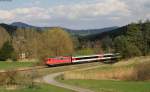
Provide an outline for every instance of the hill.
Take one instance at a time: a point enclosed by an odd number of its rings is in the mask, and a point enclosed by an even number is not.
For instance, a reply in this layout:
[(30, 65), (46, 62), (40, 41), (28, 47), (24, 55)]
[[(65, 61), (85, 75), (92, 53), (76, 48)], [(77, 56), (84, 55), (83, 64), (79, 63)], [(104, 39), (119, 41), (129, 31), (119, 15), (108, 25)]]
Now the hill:
[(86, 36), (91, 35), (100, 34), (104, 32), (108, 32), (118, 28), (117, 26), (113, 27), (109, 27), (96, 29), (92, 29), (82, 30), (83, 29), (79, 30), (75, 30), (69, 29), (64, 28), (65, 30), (74, 35), (79, 36)]
[(6, 30), (10, 35), (14, 34), (15, 30), (16, 32), (17, 27), (13, 26), (3, 23), (1, 23), (0, 26)]
[[(70, 29), (62, 27), (57, 27), (60, 28), (68, 32), (74, 36), (88, 36), (86, 37), (94, 36), (98, 35), (104, 32), (108, 32), (114, 30), (118, 28), (117, 26), (113, 26), (115, 27), (110, 27), (95, 29), (91, 29), (81, 30), (83, 29), (80, 30)], [(43, 27), (33, 26), (25, 23), (19, 22), (12, 22), (14, 23), (9, 24), (11, 25), (2, 23), (0, 25), (1, 26), (7, 30), (8, 32), (12, 34), (14, 32), (16, 32), (14, 31), (18, 28), (33, 29), (37, 30), (38, 31), (46, 30), (54, 28), (57, 28), (55, 27)], [(93, 39), (95, 39), (94, 37)]]
[(36, 28), (36, 27), (25, 23), (19, 22), (13, 22), (13, 23), (9, 25), (14, 26), (20, 28)]
[(122, 26), (124, 27), (119, 27), (113, 28), (110, 30), (100, 32), (102, 33), (91, 34), (84, 36), (80, 37), (83, 39), (92, 41), (97, 40), (101, 40), (106, 37), (109, 36), (110, 38), (114, 38), (118, 36), (123, 35), (127, 32), (127, 26)]

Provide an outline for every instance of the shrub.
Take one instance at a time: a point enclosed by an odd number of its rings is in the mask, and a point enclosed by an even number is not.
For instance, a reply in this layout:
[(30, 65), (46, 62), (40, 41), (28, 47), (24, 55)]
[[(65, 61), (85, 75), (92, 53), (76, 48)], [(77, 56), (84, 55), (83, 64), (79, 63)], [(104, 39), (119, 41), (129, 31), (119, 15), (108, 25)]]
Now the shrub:
[(6, 77), (7, 75), (6, 80), (6, 84), (9, 85), (16, 85), (17, 83), (17, 78), (18, 72), (16, 71), (12, 71), (10, 70), (6, 72)]
[(150, 62), (147, 61), (147, 62), (140, 63), (136, 64), (134, 69), (136, 70), (134, 70), (135, 74), (136, 74), (134, 79), (137, 80), (149, 80), (150, 78)]
[(7, 42), (5, 42), (3, 46), (0, 50), (0, 60), (2, 61), (6, 61), (8, 59), (16, 60), (16, 57), (14, 49), (12, 45), (8, 40)]
[(11, 70), (6, 71), (8, 72), (0, 73), (0, 85), (6, 86), (11, 85), (16, 85), (17, 84), (17, 80), (18, 72), (13, 70), (14, 71)]
[(36, 86), (35, 79), (39, 76), (36, 74), (39, 74), (35, 71), (25, 71), (19, 72), (16, 70), (8, 70), (7, 72), (1, 73), (0, 74), (0, 86), (3, 86), (7, 88), (14, 86), (17, 86), (19, 88), (35, 88), (39, 86), (37, 84)]

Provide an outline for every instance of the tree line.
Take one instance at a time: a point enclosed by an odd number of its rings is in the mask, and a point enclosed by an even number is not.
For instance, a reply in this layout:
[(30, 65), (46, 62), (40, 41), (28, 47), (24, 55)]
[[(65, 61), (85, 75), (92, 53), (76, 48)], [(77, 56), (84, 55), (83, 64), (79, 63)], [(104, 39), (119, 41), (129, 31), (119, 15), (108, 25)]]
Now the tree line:
[(78, 36), (74, 36), (69, 33), (61, 28), (57, 27), (46, 30), (41, 31), (37, 31), (37, 29), (31, 28), (17, 28), (13, 35), (9, 34), (3, 27), (0, 27), (0, 61), (4, 61), (8, 59), (16, 60), (21, 56), (25, 55), (26, 58), (31, 59), (43, 59), (50, 56), (54, 57), (57, 56), (62, 56), (83, 55), (91, 54), (112, 53), (116, 53), (116, 52), (121, 54), (123, 58), (131, 58), (129, 57), (148, 55), (150, 54), (150, 22), (149, 20), (142, 22), (141, 20), (137, 23), (132, 23), (118, 29), (114, 30), (114, 31), (109, 33), (109, 35), (103, 35), (103, 37), (99, 37), (102, 39), (88, 40)]
[(18, 28), (13, 35), (9, 35), (9, 34), (5, 29), (1, 27), (0, 30), (0, 60), (3, 61), (8, 60), (6, 59), (11, 59), (15, 60), (19, 59), (22, 54), (25, 54), (25, 57), (29, 59), (44, 59), (45, 57), (54, 56), (67, 55), (71, 55), (74, 51), (74, 49), (72, 39), (68, 33), (59, 28), (54, 28), (44, 31), (37, 31), (34, 29)]
[(137, 23), (132, 23), (123, 28), (121, 29), (123, 30), (117, 29), (123, 32), (120, 32), (120, 35), (116, 36), (111, 35), (104, 37), (101, 41), (103, 44), (103, 49), (107, 52), (111, 50), (113, 52), (117, 52), (121, 53), (122, 57), (124, 58), (128, 58), (136, 56), (142, 56), (149, 55), (150, 53), (150, 22), (149, 20), (145, 21), (144, 22), (140, 21)]

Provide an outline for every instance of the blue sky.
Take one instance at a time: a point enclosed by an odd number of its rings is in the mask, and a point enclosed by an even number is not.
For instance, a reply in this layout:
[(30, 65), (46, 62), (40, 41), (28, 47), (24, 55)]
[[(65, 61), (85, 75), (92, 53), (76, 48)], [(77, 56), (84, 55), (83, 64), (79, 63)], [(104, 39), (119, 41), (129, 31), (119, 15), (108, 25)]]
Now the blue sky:
[(87, 29), (100, 28), (114, 26), (120, 26), (125, 25), (132, 22), (135, 22), (141, 19), (145, 20), (150, 18), (150, 0), (3, 0), (1, 1), (0, 2), (0, 22), (8, 23), (17, 22), (22, 22), (37, 26), (58, 26), (70, 28), (75, 29)]

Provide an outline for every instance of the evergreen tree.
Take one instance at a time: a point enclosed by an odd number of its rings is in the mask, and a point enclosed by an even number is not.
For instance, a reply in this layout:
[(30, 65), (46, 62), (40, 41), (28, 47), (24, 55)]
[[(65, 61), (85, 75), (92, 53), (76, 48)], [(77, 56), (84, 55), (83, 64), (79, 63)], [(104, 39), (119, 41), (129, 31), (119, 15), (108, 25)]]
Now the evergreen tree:
[(102, 48), (103, 48), (105, 52), (112, 52), (113, 44), (114, 46), (112, 39), (108, 36), (106, 36), (106, 37), (102, 39)]
[(116, 37), (114, 41), (115, 45), (116, 52), (122, 53), (120, 54), (124, 57), (122, 58), (137, 56), (141, 55), (141, 51), (137, 48), (137, 46), (129, 41), (127, 40), (129, 39), (124, 36), (120, 36)]
[(143, 54), (145, 55), (150, 54), (150, 21), (148, 20), (144, 23), (143, 24), (142, 28), (143, 38)]
[(129, 25), (127, 29), (127, 32), (126, 36), (128, 41), (136, 46), (137, 46), (138, 49), (142, 51), (143, 47), (143, 38), (142, 31), (140, 29), (140, 25), (138, 25), (133, 23)]
[(2, 61), (6, 61), (8, 59), (15, 59), (14, 50), (13, 46), (12, 45), (8, 40), (7, 42), (5, 42), (0, 51), (0, 60)]

